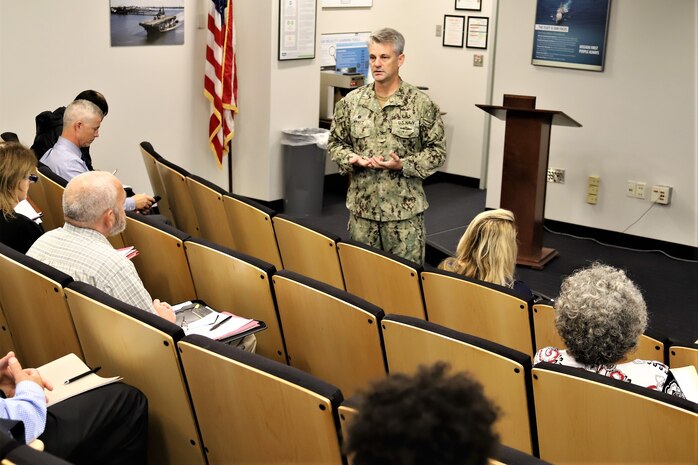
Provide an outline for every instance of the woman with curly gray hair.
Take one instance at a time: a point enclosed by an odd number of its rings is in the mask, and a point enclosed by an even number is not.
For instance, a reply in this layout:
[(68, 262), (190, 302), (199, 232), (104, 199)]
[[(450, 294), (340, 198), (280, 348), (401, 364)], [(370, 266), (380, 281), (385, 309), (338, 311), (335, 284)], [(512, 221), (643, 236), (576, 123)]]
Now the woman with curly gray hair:
[(556, 328), (567, 349), (547, 347), (538, 351), (533, 363), (548, 362), (581, 368), (613, 378), (684, 397), (670, 374), (669, 367), (659, 361), (632, 360), (628, 358), (636, 348), (638, 339), (647, 326), (647, 308), (640, 290), (626, 275), (624, 271), (595, 262), (590, 267), (577, 271), (563, 281), (560, 295), (555, 304)]

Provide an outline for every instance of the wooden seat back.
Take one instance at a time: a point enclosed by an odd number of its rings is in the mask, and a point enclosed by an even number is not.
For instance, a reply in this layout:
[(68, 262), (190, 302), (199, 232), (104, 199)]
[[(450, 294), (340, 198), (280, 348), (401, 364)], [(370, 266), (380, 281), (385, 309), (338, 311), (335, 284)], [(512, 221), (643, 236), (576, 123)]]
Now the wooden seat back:
[(421, 266), (404, 259), (353, 241), (346, 241), (337, 244), (346, 290), (380, 307), (387, 313), (401, 314), (418, 318), (426, 319), (419, 275)]
[(253, 257), (258, 258), (275, 266), (277, 270), (282, 270), (283, 266), (277, 243), (272, 221), (272, 217), (276, 214), (273, 210), (244, 197), (233, 194), (228, 194), (223, 197), (223, 202), (229, 226), (235, 243), (233, 249)]
[(428, 318), (432, 322), (515, 349), (532, 357), (534, 353), (534, 343), (531, 329), (529, 309), (533, 301), (528, 301), (509, 288), (468, 278), (444, 271), (421, 272), (422, 285)]
[(351, 396), (359, 389), (366, 387), (370, 381), (386, 377), (386, 371), (379, 325), (383, 312), (379, 308), (352, 295), (328, 285), (283, 269), (272, 277), (290, 365), (326, 380), (340, 387), (346, 395)]
[[(246, 464), (343, 464), (337, 432), (336, 409), (343, 396), (338, 388), (299, 370), (200, 336), (186, 336), (178, 345), (184, 370), (192, 395), (192, 399), (205, 445), (209, 464), (239, 465)], [(211, 378), (215, 373), (215, 383)]]
[[(127, 383), (141, 390), (148, 398), (149, 423), (148, 427), (149, 463), (158, 464), (184, 463), (189, 464), (206, 464), (203, 449), (184, 377), (181, 369), (176, 344), (184, 335), (182, 328), (155, 315), (122, 302), (85, 283), (73, 282), (66, 290), (67, 301), (74, 319), (78, 334), (85, 353), (85, 362), (90, 366), (102, 366), (101, 376), (122, 376)], [(205, 380), (212, 385), (213, 373), (209, 373)]]
[(264, 321), (268, 328), (256, 334), (257, 342), (256, 353), (285, 364), (287, 361), (282, 332), (272, 289), (271, 278), (275, 271), (273, 265), (267, 263), (202, 239), (190, 238), (184, 245), (197, 297), (218, 311), (228, 311), (237, 315)]
[(286, 215), (279, 214), (272, 218), (276, 238), (284, 268), (343, 290), (345, 288), (342, 275), (342, 271), (337, 251), (338, 236), (321, 231), (300, 220), (292, 218)]
[(540, 452), (540, 457), (558, 465), (589, 463), (658, 463), (687, 464), (698, 463), (698, 404), (663, 393), (586, 371), (582, 369), (547, 363), (539, 363), (533, 369), (533, 385)]

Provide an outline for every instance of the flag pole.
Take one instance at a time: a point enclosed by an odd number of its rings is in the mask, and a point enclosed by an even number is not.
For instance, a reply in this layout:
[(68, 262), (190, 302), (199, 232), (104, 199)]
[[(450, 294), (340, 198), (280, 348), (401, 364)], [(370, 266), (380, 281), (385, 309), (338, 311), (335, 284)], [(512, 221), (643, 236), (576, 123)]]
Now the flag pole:
[(233, 194), (233, 181), (232, 158), (232, 140), (228, 142), (228, 191)]

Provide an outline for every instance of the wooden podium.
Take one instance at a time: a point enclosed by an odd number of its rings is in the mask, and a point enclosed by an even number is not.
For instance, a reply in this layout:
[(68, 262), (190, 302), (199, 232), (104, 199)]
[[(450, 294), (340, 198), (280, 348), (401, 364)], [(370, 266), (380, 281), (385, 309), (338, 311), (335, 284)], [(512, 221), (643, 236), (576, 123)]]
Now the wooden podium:
[(506, 122), (505, 134), (500, 207), (512, 211), (516, 219), (519, 243), (517, 263), (539, 269), (558, 255), (557, 250), (542, 246), (544, 213), (551, 125), (582, 127), (579, 123), (560, 111), (535, 109), (536, 97), (504, 94), (503, 106), (484, 105), (476, 104), (478, 108)]

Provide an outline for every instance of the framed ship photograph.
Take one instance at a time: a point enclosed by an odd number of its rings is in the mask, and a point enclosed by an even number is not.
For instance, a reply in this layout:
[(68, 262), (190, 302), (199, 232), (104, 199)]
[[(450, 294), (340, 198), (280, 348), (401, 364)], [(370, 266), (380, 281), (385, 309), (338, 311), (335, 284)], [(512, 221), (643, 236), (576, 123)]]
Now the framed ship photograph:
[(110, 26), (111, 46), (171, 45), (182, 45), (184, 41), (184, 0), (164, 0), (153, 6), (154, 2), (147, 0), (110, 0)]

